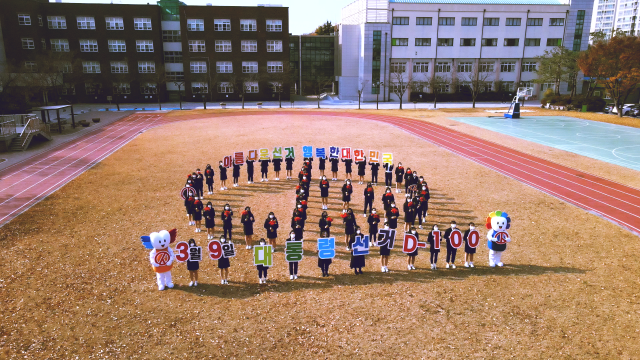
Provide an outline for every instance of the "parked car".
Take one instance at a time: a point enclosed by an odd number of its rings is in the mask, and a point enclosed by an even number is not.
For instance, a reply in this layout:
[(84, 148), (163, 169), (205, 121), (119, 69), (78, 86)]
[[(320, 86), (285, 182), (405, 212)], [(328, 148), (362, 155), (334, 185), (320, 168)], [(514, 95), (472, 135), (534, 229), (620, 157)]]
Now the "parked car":
[(635, 104), (637, 105), (632, 106), (628, 115), (634, 117), (639, 117), (640, 115), (640, 106), (639, 104)]
[[(624, 104), (622, 108), (622, 115), (624, 116), (631, 115), (630, 112), (631, 112), (633, 107), (637, 105), (635, 104)], [(611, 108), (610, 113), (614, 114), (618, 114), (618, 109), (614, 106), (612, 104)]]

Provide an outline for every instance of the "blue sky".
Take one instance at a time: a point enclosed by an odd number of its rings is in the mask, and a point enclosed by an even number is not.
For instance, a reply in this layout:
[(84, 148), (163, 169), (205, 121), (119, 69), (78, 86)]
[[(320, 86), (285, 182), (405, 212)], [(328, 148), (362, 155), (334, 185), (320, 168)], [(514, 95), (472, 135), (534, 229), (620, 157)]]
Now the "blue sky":
[[(208, 3), (215, 5), (254, 6), (261, 4), (278, 4), (289, 8), (290, 32), (293, 34), (309, 33), (314, 31), (316, 27), (328, 20), (335, 24), (340, 21), (340, 17), (341, 9), (354, 0), (325, 0), (321, 1), (301, 0), (235, 0), (231, 1), (225, 0), (181, 0), (190, 5), (204, 5)], [(156, 0), (61, 0), (65, 3), (107, 3), (138, 4), (156, 3)], [(56, 1), (50, 0), (51, 3)]]

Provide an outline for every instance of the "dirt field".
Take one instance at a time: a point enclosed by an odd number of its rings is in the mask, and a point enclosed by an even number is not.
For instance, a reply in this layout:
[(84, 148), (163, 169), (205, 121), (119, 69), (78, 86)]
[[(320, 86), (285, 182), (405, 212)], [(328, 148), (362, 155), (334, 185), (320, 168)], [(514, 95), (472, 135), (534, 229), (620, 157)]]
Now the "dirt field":
[[(126, 146), (1, 229), (0, 236), (6, 259), (0, 270), (0, 300), (4, 309), (0, 323), (0, 358), (201, 358), (205, 357), (258, 358), (339, 358), (358, 356), (365, 358), (633, 358), (640, 356), (640, 267), (634, 257), (640, 249), (637, 237), (611, 223), (387, 125), (362, 120), (300, 115), (220, 118), (175, 123), (147, 131)], [(184, 263), (173, 267), (175, 289), (158, 292), (146, 250), (141, 245), (138, 236), (177, 226), (179, 241), (194, 237), (200, 246), (206, 246), (206, 233), (195, 234), (187, 221), (179, 194), (186, 174), (209, 163), (215, 166), (224, 154), (252, 148), (309, 144), (316, 146), (348, 146), (392, 151), (396, 160), (426, 176), (432, 191), (428, 224), (475, 221), (479, 226), (491, 210), (506, 210), (513, 220), (511, 244), (503, 257), (505, 268), (488, 268), (485, 245), (478, 250), (475, 269), (444, 270), (444, 251), (440, 253), (439, 271), (429, 270), (428, 252), (422, 251), (416, 260), (417, 271), (406, 271), (406, 258), (397, 246), (389, 263), (390, 273), (381, 273), (377, 255), (368, 256), (364, 276), (354, 276), (349, 268), (349, 256), (342, 244), (341, 225), (333, 228), (339, 248), (328, 278), (321, 278), (315, 253), (320, 200), (317, 186), (312, 186), (305, 250), (298, 281), (290, 282), (282, 251), (277, 252), (268, 285), (259, 285), (250, 252), (244, 249), (238, 213), (246, 205), (253, 207), (258, 237), (265, 235), (261, 225), (269, 211), (274, 211), (281, 222), (280, 243), (284, 237), (294, 203), (294, 181), (247, 184), (244, 169), (241, 187), (209, 196), (217, 209), (228, 202), (236, 212), (233, 241), (238, 245), (238, 256), (231, 260), (230, 285), (221, 286), (215, 262), (205, 259), (201, 264), (199, 287), (188, 287), (189, 277)], [(584, 158), (572, 163), (566, 152), (511, 139), (503, 144), (632, 185), (637, 181), (619, 167)], [(445, 124), (454, 112), (403, 111), (399, 114)], [(329, 213), (336, 219), (341, 205), (337, 194), (342, 181), (332, 183)], [(363, 186), (356, 183), (353, 204), (360, 225), (366, 223), (361, 215)], [(460, 129), (484, 138), (489, 131), (460, 125)], [(375, 206), (380, 209), (383, 186), (378, 186)], [(199, 117), (198, 112), (180, 112), (181, 118)]]

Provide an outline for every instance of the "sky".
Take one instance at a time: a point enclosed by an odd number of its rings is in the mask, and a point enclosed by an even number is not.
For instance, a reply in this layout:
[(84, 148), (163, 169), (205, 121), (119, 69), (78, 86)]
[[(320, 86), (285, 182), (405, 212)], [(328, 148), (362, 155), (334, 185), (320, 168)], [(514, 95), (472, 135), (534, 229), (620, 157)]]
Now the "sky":
[[(206, 5), (208, 2), (215, 6), (227, 6), (231, 5), (238, 6), (255, 6), (259, 4), (277, 4), (285, 7), (289, 7), (289, 32), (296, 35), (313, 32), (316, 27), (324, 23), (328, 20), (335, 24), (340, 22), (341, 9), (355, 0), (325, 0), (321, 1), (311, 0), (235, 0), (231, 1), (225, 0), (181, 0), (188, 5)], [(149, 3), (156, 4), (157, 0), (62, 0), (63, 3), (98, 3), (145, 4)], [(55, 0), (50, 0), (50, 2), (55, 2)]]

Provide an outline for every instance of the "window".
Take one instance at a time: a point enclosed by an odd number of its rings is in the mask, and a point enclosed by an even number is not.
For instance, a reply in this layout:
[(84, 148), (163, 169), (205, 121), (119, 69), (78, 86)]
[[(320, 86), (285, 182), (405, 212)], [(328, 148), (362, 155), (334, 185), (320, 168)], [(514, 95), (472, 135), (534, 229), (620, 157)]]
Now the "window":
[(189, 46), (189, 51), (192, 52), (206, 52), (206, 49), (205, 40), (189, 40), (188, 44)]
[(476, 44), (476, 39), (474, 38), (461, 38), (460, 41), (460, 46), (475, 46)]
[(281, 92), (282, 90), (282, 84), (279, 82), (270, 82), (270, 86), (272, 91), (275, 92)]
[(25, 64), (25, 70), (28, 72), (37, 72), (37, 63), (34, 61), (25, 61), (24, 66)]
[(152, 52), (154, 51), (153, 42), (152, 40), (136, 40), (136, 46), (137, 52)]
[(510, 39), (505, 38), (504, 41), (504, 46), (519, 46), (519, 40), (518, 38), (514, 38)]
[(507, 18), (506, 21), (506, 26), (521, 26), (521, 18)]
[(21, 39), (22, 43), (22, 48), (25, 49), (35, 49), (35, 44), (33, 38), (23, 38)]
[[(38, 15), (38, 22), (40, 27), (44, 26), (43, 25), (43, 19), (41, 15)], [(75, 95), (75, 90), (74, 93)]]
[(241, 43), (241, 52), (257, 52), (257, 40), (242, 40)]
[(283, 51), (282, 40), (267, 40), (267, 52), (281, 52)]
[(393, 38), (392, 41), (392, 46), (408, 46), (408, 38)]
[(282, 73), (283, 71), (283, 62), (281, 61), (268, 61), (267, 64), (267, 72), (270, 73)]
[(155, 83), (141, 83), (140, 86), (140, 94), (148, 95), (151, 94), (156, 94), (157, 92), (157, 84)]
[(126, 62), (122, 61), (111, 61), (110, 66), (111, 64), (111, 73), (128, 73), (128, 65)]
[(455, 18), (453, 17), (440, 17), (438, 23), (438, 25), (445, 26), (454, 26), (455, 24)]
[(134, 18), (134, 30), (152, 30), (151, 18)]
[(436, 67), (436, 72), (441, 72), (439, 73), (447, 72), (451, 72), (451, 64), (448, 62), (437, 62)]
[(259, 92), (258, 83), (259, 82), (244, 82), (245, 92), (248, 93), (257, 93)]
[(139, 61), (138, 64), (138, 72), (141, 73), (155, 73), (155, 62), (153, 61)]
[(405, 73), (406, 71), (406, 62), (391, 62), (390, 65), (390, 73)]
[(185, 79), (184, 72), (166, 72), (166, 79), (169, 81), (184, 81)]
[(233, 73), (233, 69), (232, 62), (228, 61), (220, 61), (216, 62), (216, 72), (219, 73)]
[(182, 63), (183, 61), (183, 53), (180, 51), (165, 51), (164, 54), (164, 59), (165, 63)]
[(220, 82), (218, 85), (218, 93), (233, 93), (234, 89), (233, 90), (233, 85), (229, 82)]
[(240, 31), (257, 31), (257, 20), (255, 19), (241, 19), (240, 22)]
[(560, 38), (548, 38), (546, 44), (546, 46), (562, 46), (562, 39)]
[(109, 52), (126, 52), (126, 45), (125, 40), (108, 40), (108, 44)]
[(62, 61), (57, 64), (58, 70), (61, 73), (73, 73), (73, 69), (72, 64), (70, 61)]
[(564, 18), (550, 18), (549, 21), (549, 26), (564, 26)]
[(542, 18), (531, 18), (527, 19), (527, 26), (542, 26), (543, 20)]
[(432, 25), (432, 17), (417, 17), (416, 20), (416, 25), (426, 26), (431, 25)]
[(282, 20), (266, 20), (266, 27), (268, 32), (281, 32), (282, 30)]
[(483, 23), (485, 27), (486, 26), (499, 26), (499, 18), (485, 18)]
[(85, 83), (85, 90), (87, 95), (92, 95), (101, 93), (101, 84), (99, 83)]
[(460, 62), (457, 67), (457, 71), (461, 73), (468, 73), (472, 72), (473, 64), (472, 62)]
[(163, 30), (163, 42), (181, 42), (181, 31), (179, 30)]
[(77, 16), (77, 27), (78, 29), (82, 29), (95, 30), (95, 21), (94, 17), (81, 16)]
[(258, 71), (258, 62), (256, 61), (243, 61), (242, 64), (242, 72), (245, 73), (257, 73)]
[(67, 28), (66, 24), (66, 20), (65, 16), (47, 16), (48, 24), (49, 29), (65, 29)]
[(429, 62), (417, 62), (413, 64), (413, 72), (416, 73), (428, 73), (429, 71)]
[(409, 25), (409, 17), (393, 17), (392, 20), (392, 25)]
[(73, 84), (70, 84), (64, 83), (62, 87), (62, 95), (76, 95), (75, 88)]
[(485, 72), (489, 73), (494, 72), (494, 62), (481, 62), (479, 68), (480, 72)]
[(449, 93), (450, 91), (450, 84), (439, 84), (438, 88), (438, 92), (441, 93)]
[(231, 31), (231, 24), (230, 19), (214, 19), (214, 31)]
[(540, 39), (538, 38), (526, 38), (524, 44), (526, 46), (540, 46)]
[(207, 65), (205, 61), (191, 61), (190, 66), (190, 72), (193, 73), (207, 73)]
[(453, 46), (453, 38), (439, 38), (437, 42), (437, 46)]
[(204, 19), (187, 19), (187, 30), (190, 31), (204, 31)]
[(69, 52), (70, 50), (69, 45), (69, 41), (66, 39), (51, 39), (50, 42), (52, 51), (55, 52)]
[(41, 45), (43, 50), (46, 50), (46, 41), (43, 37), (43, 39), (41, 39)]
[(431, 46), (431, 38), (416, 38), (415, 41), (415, 46)]
[(503, 91), (512, 92), (514, 91), (515, 83), (512, 81), (506, 81), (502, 82), (502, 89)]
[(534, 72), (536, 71), (537, 63), (535, 62), (523, 62), (522, 65), (522, 71), (525, 72)]
[(493, 38), (484, 38), (483, 40), (482, 38), (481, 45), (484, 46), (497, 46), (497, 40), (499, 39)]
[(83, 61), (82, 66), (83, 64), (83, 73), (100, 73), (100, 63), (97, 61)]
[(463, 17), (461, 21), (461, 26), (477, 26), (477, 19), (476, 17), (470, 18), (472, 17)]
[(131, 93), (130, 84), (128, 83), (115, 83), (114, 81), (113, 86), (113, 94), (129, 94)]
[(459, 82), (458, 83), (458, 92), (466, 92), (470, 91), (470, 82), (465, 81), (461, 81)]
[(18, 14), (19, 21), (19, 25), (31, 25), (31, 18), (29, 14)]
[(216, 40), (215, 43), (215, 51), (218, 52), (230, 52), (232, 51), (231, 42), (230, 40)]
[(521, 81), (518, 87), (533, 88), (533, 84), (532, 81)]
[(481, 88), (483, 92), (489, 92), (493, 91), (493, 83), (491, 82), (484, 82), (486, 83), (482, 84)]
[(208, 84), (204, 82), (192, 82), (191, 85), (191, 89), (193, 94), (203, 94), (208, 93)]
[(84, 39), (79, 41), (80, 43), (80, 51), (83, 52), (98, 52), (98, 47), (97, 40), (93, 39)]
[(123, 18), (121, 17), (107, 17), (105, 18), (106, 24), (106, 29), (109, 30), (124, 30), (124, 25)]
[(515, 72), (515, 68), (516, 62), (514, 61), (503, 61), (505, 62), (501, 62), (501, 67), (500, 71), (503, 72)]

